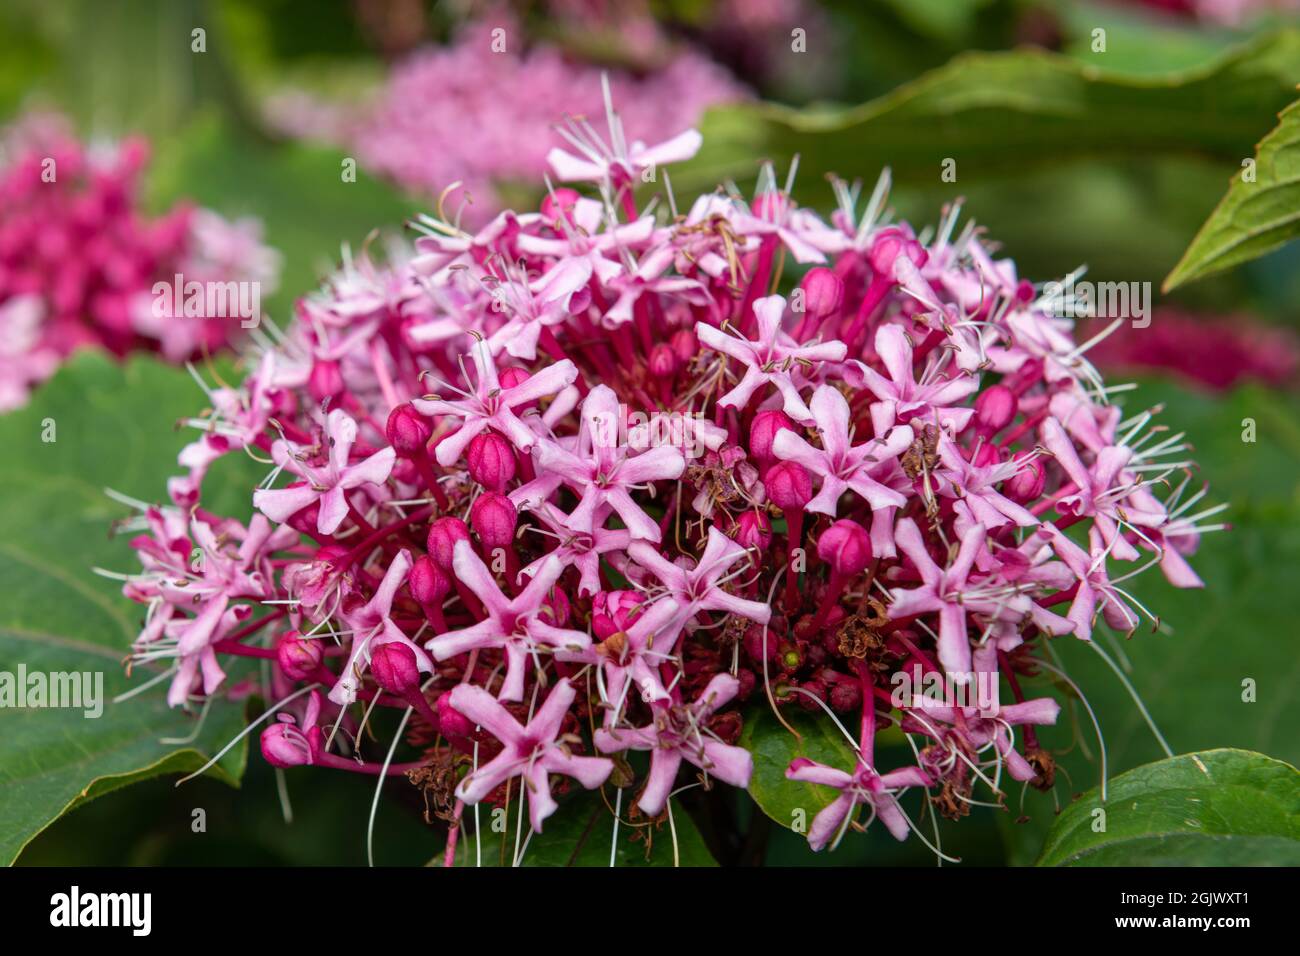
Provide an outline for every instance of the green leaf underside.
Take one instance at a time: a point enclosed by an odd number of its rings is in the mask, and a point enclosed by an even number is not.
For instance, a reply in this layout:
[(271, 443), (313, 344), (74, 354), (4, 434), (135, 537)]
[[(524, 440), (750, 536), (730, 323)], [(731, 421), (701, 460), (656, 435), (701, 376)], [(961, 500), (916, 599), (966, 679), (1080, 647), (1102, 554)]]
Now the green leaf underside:
[(1300, 103), (1294, 103), (1279, 114), (1277, 125), (1259, 144), (1255, 154), (1255, 182), (1243, 180), (1243, 169), (1234, 173), (1228, 191), (1192, 241), (1181, 259), (1165, 280), (1164, 291), (1169, 291), (1188, 282), (1260, 257), (1300, 235)]
[[(127, 679), (122, 664), (145, 612), (120, 596), (120, 583), (93, 575), (92, 565), (129, 572), (136, 561), (124, 538), (109, 538), (109, 525), (128, 511), (102, 494), (105, 486), (145, 500), (159, 500), (166, 476), (177, 473), (175, 454), (192, 435), (175, 432), (172, 422), (201, 408), (205, 400), (185, 371), (138, 358), (123, 367), (98, 354), (79, 354), (21, 410), (0, 418), (0, 526), (6, 528), (0, 551), (0, 672), (79, 672), (103, 675), (103, 715), (88, 719), (80, 709), (0, 708), (0, 861), (10, 863), (31, 838), (69, 808), (137, 780), (196, 769), (244, 727), (244, 705), (221, 700), (213, 704), (196, 738), (190, 743), (161, 743), (162, 738), (189, 738), (197, 719), (166, 707), (164, 684), (116, 705), (112, 699), (157, 673), (139, 668)], [(214, 480), (230, 482), (214, 507), (245, 517), (250, 476), (241, 462), (230, 462)], [(212, 772), (233, 785), (242, 774), (246, 760), (245, 742), (228, 752)], [(41, 434), (52, 421), (56, 441), (44, 442)]]
[[(1249, 751), (1222, 749), (1184, 755), (1150, 764), (1112, 778), (1104, 805), (1097, 790), (1092, 790), (1064, 809), (1051, 830), (1038, 863), (1044, 865), (1134, 866), (1139, 865), (1300, 865), (1300, 771), (1283, 762)], [(1098, 808), (1104, 809), (1104, 832), (1096, 832)]]
[(1300, 32), (1284, 30), (1237, 47), (1210, 63), (1155, 77), (1125, 75), (1038, 50), (965, 54), (882, 97), (852, 108), (791, 108), (767, 104), (712, 109), (703, 123), (704, 146), (695, 159), (672, 172), (680, 196), (711, 188), (727, 176), (749, 182), (757, 159), (773, 159), (781, 173), (796, 153), (800, 156), (798, 195), (825, 197), (825, 173), (873, 178), (877, 170), (889, 165), (898, 183), (934, 183), (946, 158), (956, 160), (957, 183), (1021, 173), (1036, 167), (1091, 158), (1148, 159), (1160, 155), (1199, 155), (1238, 163), (1278, 111), (1294, 98), (1295, 68), (1300, 59)]

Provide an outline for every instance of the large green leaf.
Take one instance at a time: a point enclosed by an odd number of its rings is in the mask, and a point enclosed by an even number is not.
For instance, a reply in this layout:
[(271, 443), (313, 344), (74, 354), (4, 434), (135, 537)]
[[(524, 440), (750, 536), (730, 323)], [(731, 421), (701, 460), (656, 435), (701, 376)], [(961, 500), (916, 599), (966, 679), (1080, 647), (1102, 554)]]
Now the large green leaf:
[(850, 772), (859, 759), (846, 738), (828, 717), (821, 715), (806, 717), (786, 710), (783, 714), (799, 734), (798, 738), (776, 718), (761, 695), (754, 695), (751, 712), (747, 714), (740, 744), (753, 753), (754, 765), (749, 791), (757, 804), (773, 820), (786, 828), (795, 829), (797, 824), (803, 833), (814, 816), (836, 796), (836, 790), (811, 784), (787, 780), (785, 773), (792, 760), (802, 757)]
[(822, 190), (825, 173), (871, 178), (883, 166), (892, 166), (896, 182), (931, 183), (939, 181), (943, 160), (956, 160), (957, 184), (1021, 173), (1032, 168), (1097, 157), (1118, 160), (1147, 159), (1162, 155), (1201, 155), (1236, 163), (1267, 128), (1273, 115), (1291, 100), (1300, 59), (1300, 33), (1288, 30), (1251, 42), (1210, 63), (1189, 70), (1152, 77), (1119, 74), (1071, 58), (1034, 50), (965, 54), (889, 94), (850, 109), (794, 109), (767, 104), (733, 106), (711, 110), (704, 123), (705, 145), (693, 162), (673, 171), (673, 181), (684, 193), (707, 188), (726, 177), (751, 178), (756, 160), (771, 159), (783, 167), (798, 153), (804, 189)]
[(1163, 285), (1166, 292), (1187, 282), (1257, 258), (1300, 235), (1300, 103), (1294, 103), (1281, 112), (1277, 126), (1260, 142), (1256, 151), (1253, 181), (1244, 169), (1234, 173), (1228, 191), (1198, 233)]
[(1050, 832), (1038, 865), (1141, 866), (1166, 865), (1300, 865), (1300, 772), (1290, 765), (1253, 752), (1224, 749), (1182, 755), (1135, 769), (1112, 779), (1105, 803), (1094, 789), (1066, 808)]
[[(0, 524), (6, 529), (0, 547), (0, 672), (89, 672), (102, 675), (104, 711), (97, 719), (71, 709), (0, 709), (0, 861), (9, 862), (34, 835), (71, 806), (136, 780), (163, 773), (194, 770), (244, 726), (243, 706), (226, 702), (214, 704), (196, 737), (188, 743), (162, 743), (163, 738), (188, 738), (197, 731), (195, 718), (166, 708), (162, 687), (116, 705), (111, 700), (151, 675), (138, 669), (128, 680), (121, 665), (139, 625), (142, 610), (121, 598), (119, 584), (92, 575), (92, 565), (129, 570), (134, 559), (123, 539), (109, 539), (109, 524), (126, 512), (102, 493), (106, 486), (150, 501), (159, 498), (167, 476), (176, 473), (175, 454), (186, 439), (170, 423), (202, 406), (203, 398), (186, 372), (139, 358), (122, 368), (101, 355), (81, 354), (36, 394), (27, 408), (0, 419)], [(249, 471), (238, 462), (222, 463), (222, 473), (212, 475), (216, 506), (241, 515), (248, 513)], [(214, 772), (232, 784), (242, 775), (247, 753), (242, 744), (224, 756)]]
[[(1175, 589), (1154, 568), (1124, 585), (1162, 620), (1159, 633), (1144, 627), (1128, 640), (1105, 635), (1096, 642), (1121, 667), (1174, 752), (1221, 747), (1238, 747), (1272, 754), (1292, 764), (1300, 763), (1300, 698), (1290, 690), (1300, 678), (1300, 662), (1292, 642), (1294, 570), (1300, 560), (1300, 401), (1253, 385), (1224, 396), (1194, 392), (1167, 382), (1146, 382), (1128, 401), (1129, 414), (1159, 402), (1166, 407), (1160, 418), (1175, 431), (1186, 430), (1211, 492), (1201, 507), (1226, 500), (1232, 530), (1205, 536), (1191, 562), (1206, 584), (1205, 589)], [(1089, 645), (1067, 636), (1051, 643), (1098, 717), (1105, 743), (1110, 776), (1165, 756), (1136, 703), (1114, 672)], [(1003, 821), (1012, 862), (1029, 863), (1036, 857), (1056, 808), (1098, 782), (1101, 768), (1095, 731), (1078, 702), (1064, 710), (1057, 726), (1039, 732), (1044, 745), (1062, 753), (1054, 796), (1028, 790), (1022, 808), (1028, 822)], [(1039, 693), (1070, 694), (1062, 685), (1051, 686), (1046, 675), (1033, 689)], [(1256, 441), (1243, 443), (1243, 422), (1253, 420)], [(1015, 790), (1013, 804), (1019, 807), (1020, 789)]]
[[(607, 806), (599, 792), (581, 793), (560, 801), (558, 810), (545, 822), (542, 834), (535, 833), (523, 844), (529, 830), (526, 806), (522, 822), (523, 829), (519, 844), (523, 866), (610, 866), (612, 850), (615, 866), (712, 866), (716, 865), (692, 819), (677, 800), (672, 801), (672, 817), (647, 826), (633, 827), (622, 823), (615, 834), (612, 803)], [(514, 858), (519, 804), (513, 801), (505, 813), (503, 833), (490, 830), (492, 808), (482, 807), (479, 818), (483, 834), (482, 854), (477, 853), (474, 835), (467, 830), (457, 849), (455, 865), (465, 867), (510, 865)], [(626, 791), (620, 819), (627, 820), (631, 791)], [(439, 855), (429, 864), (441, 866), (443, 858)], [(607, 798), (614, 800), (613, 792), (606, 787)], [(468, 818), (472, 819), (472, 809), (465, 810)]]

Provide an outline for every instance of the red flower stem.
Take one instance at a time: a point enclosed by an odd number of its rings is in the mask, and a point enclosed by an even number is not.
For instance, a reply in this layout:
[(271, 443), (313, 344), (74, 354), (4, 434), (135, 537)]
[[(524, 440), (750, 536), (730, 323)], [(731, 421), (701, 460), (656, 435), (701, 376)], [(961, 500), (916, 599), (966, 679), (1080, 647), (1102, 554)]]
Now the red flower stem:
[(785, 608), (788, 614), (793, 612), (797, 606), (797, 574), (794, 569), (795, 551), (802, 547), (802, 532), (803, 514), (802, 509), (794, 508), (782, 509), (787, 525), (787, 537), (789, 561), (786, 573), (785, 600)]
[(449, 507), (449, 501), (434, 473), (426, 454), (418, 454), (412, 459), (422, 480), (434, 498), (441, 512), (446, 512)]

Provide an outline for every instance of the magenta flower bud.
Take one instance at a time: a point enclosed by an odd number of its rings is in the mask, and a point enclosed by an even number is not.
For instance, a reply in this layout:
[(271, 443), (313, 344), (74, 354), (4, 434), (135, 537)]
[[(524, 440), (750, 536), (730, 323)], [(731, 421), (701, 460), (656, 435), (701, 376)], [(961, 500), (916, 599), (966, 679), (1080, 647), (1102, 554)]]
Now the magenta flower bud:
[[(807, 693), (797, 695), (797, 702), (800, 707), (810, 712), (818, 712), (822, 709), (816, 701), (825, 701), (827, 697), (827, 688), (824, 682), (817, 677), (800, 683), (800, 689)], [(810, 693), (813, 697), (805, 696)]]
[(837, 312), (842, 302), (844, 291), (844, 281), (830, 269), (823, 267), (817, 267), (810, 270), (801, 281), (800, 286), (804, 293), (804, 305), (806, 313), (817, 318), (823, 318)]
[(699, 351), (699, 344), (693, 328), (683, 328), (673, 334), (669, 343), (680, 362), (684, 365), (690, 362)]
[(768, 464), (775, 460), (772, 447), (776, 434), (783, 429), (795, 432), (795, 423), (780, 409), (761, 410), (754, 416), (750, 433), (749, 451), (760, 464)]
[(512, 544), (517, 525), (517, 510), (508, 497), (496, 492), (489, 491), (479, 496), (471, 507), (470, 512), (469, 523), (485, 547), (490, 549), (509, 548)]
[(292, 680), (306, 680), (318, 671), (323, 659), (323, 649), (320, 641), (302, 638), (297, 631), (291, 630), (285, 632), (280, 638), (276, 648), (278, 665), (285, 675)]
[(563, 589), (557, 586), (543, 599), (541, 612), (541, 616), (555, 627), (564, 627), (568, 625), (571, 614), (571, 607), (569, 599)]
[(561, 187), (554, 190), (543, 199), (540, 208), (541, 215), (553, 225), (558, 226), (562, 218), (572, 223), (572, 212), (581, 195), (575, 190), (567, 187)]
[(818, 556), (829, 564), (836, 573), (846, 576), (856, 575), (866, 569), (872, 558), (871, 536), (859, 524), (849, 519), (842, 519), (835, 522), (821, 534), (817, 544)]
[(1018, 400), (1013, 391), (1001, 383), (985, 389), (975, 400), (975, 421), (979, 429), (987, 435), (992, 435), (1003, 429), (1013, 421), (1018, 411)]
[(928, 258), (928, 254), (920, 244), (896, 227), (883, 229), (876, 237), (869, 255), (869, 260), (873, 270), (892, 279), (895, 261), (900, 254), (905, 254), (918, 268), (923, 267)]
[(404, 458), (409, 458), (425, 453), (427, 444), (432, 434), (432, 426), (426, 417), (422, 415), (408, 402), (394, 407), (388, 417), (386, 424), (386, 437), (398, 455)]
[(293, 717), (287, 714), (279, 714), (277, 722), (266, 728), (260, 736), (261, 751), (265, 760), (273, 766), (281, 768), (291, 768), (312, 763), (310, 746), (305, 737), (297, 728)]
[(515, 476), (517, 465), (513, 447), (504, 437), (493, 432), (482, 432), (471, 441), (467, 451), (468, 470), (472, 479), (492, 491), (501, 492)]
[(1031, 452), (1021, 452), (1016, 457), (1021, 470), (1003, 484), (1003, 492), (1014, 501), (1023, 503), (1035, 500), (1042, 494), (1045, 482), (1045, 472), (1039, 460), (1030, 456)]
[(651, 350), (648, 363), (650, 372), (658, 378), (670, 378), (674, 375), (681, 364), (676, 353), (670, 345), (660, 342), (655, 345)]
[(474, 724), (451, 706), (450, 693), (444, 693), (437, 699), (436, 708), (440, 733), (449, 738), (464, 737), (470, 737), (474, 731)]
[[(317, 528), (320, 505), (319, 500), (315, 500), (290, 516), (286, 523), (295, 530), (303, 534), (315, 534)], [(305, 482), (294, 482), (285, 487), (291, 488), (305, 485)]]
[[(509, 366), (499, 371), (499, 385), (504, 390), (509, 390), (523, 383), (531, 377), (529, 372), (525, 369), (514, 366)], [(524, 409), (536, 406), (536, 402), (531, 402), (516, 407)]]
[(833, 710), (842, 713), (855, 711), (860, 707), (862, 697), (860, 684), (853, 681), (836, 681), (830, 689), (829, 702)]
[(972, 459), (972, 464), (978, 467), (986, 467), (997, 464), (1001, 460), (999, 448), (995, 445), (990, 443), (983, 443), (977, 448)]
[(444, 516), (431, 523), (428, 531), (427, 546), (428, 555), (443, 572), (451, 572), (454, 547), (457, 541), (470, 541), (469, 528), (462, 519), (454, 516)]
[(392, 694), (403, 697), (418, 691), (420, 684), (420, 675), (414, 651), (405, 644), (395, 641), (378, 646), (371, 653), (370, 670), (378, 685), (384, 690)]
[(411, 568), (408, 578), (408, 587), (413, 598), (423, 606), (440, 604), (451, 589), (451, 580), (427, 553), (416, 559)]
[(765, 551), (770, 545), (772, 538), (770, 521), (764, 512), (750, 510), (741, 514), (737, 520), (735, 539), (743, 548), (756, 548), (760, 551)]
[(769, 468), (764, 478), (764, 484), (769, 500), (783, 511), (793, 509), (801, 509), (812, 499), (812, 480), (806, 469), (795, 461), (782, 461)]
[(317, 403), (337, 398), (344, 391), (344, 384), (338, 364), (332, 361), (318, 361), (312, 366), (307, 385), (308, 392)]

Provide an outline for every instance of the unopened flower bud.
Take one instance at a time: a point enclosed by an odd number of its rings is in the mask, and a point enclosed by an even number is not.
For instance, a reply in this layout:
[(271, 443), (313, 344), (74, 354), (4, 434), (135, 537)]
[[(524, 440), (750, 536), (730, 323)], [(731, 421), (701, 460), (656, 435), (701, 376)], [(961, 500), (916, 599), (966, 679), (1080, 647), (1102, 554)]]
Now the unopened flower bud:
[(771, 543), (772, 538), (770, 521), (764, 512), (749, 510), (741, 514), (737, 520), (735, 539), (743, 548), (756, 548), (761, 552), (767, 550)]
[(849, 519), (842, 519), (835, 522), (821, 534), (817, 544), (818, 556), (829, 564), (837, 574), (849, 576), (861, 573), (870, 563), (873, 556), (869, 533), (856, 522)]
[(447, 575), (428, 554), (419, 556), (414, 562), (408, 575), (408, 585), (412, 597), (423, 606), (439, 605), (451, 589), (451, 582)]
[(509, 498), (497, 492), (490, 491), (478, 496), (470, 510), (470, 524), (484, 546), (489, 549), (506, 548), (511, 547), (516, 529), (518, 516), (516, 508)]
[(417, 660), (414, 651), (407, 645), (396, 641), (378, 646), (371, 653), (370, 670), (377, 684), (384, 690), (392, 694), (404, 697), (413, 692), (418, 692), (420, 677)]
[(454, 516), (444, 516), (431, 523), (429, 528), (427, 542), (428, 555), (443, 572), (451, 572), (455, 544), (459, 541), (470, 541), (469, 528), (462, 519)]
[(674, 333), (669, 343), (680, 362), (684, 365), (692, 360), (699, 351), (698, 339), (693, 328), (683, 328)]
[(762, 464), (766, 464), (775, 461), (772, 447), (776, 434), (783, 429), (795, 432), (795, 423), (781, 409), (767, 409), (756, 413), (751, 424), (749, 450), (755, 460)]
[(308, 379), (307, 390), (315, 402), (320, 403), (337, 398), (344, 391), (344, 384), (338, 364), (333, 361), (321, 360), (314, 363)]
[(929, 255), (921, 245), (897, 227), (890, 227), (880, 231), (875, 238), (868, 258), (873, 270), (892, 279), (894, 275), (894, 264), (899, 254), (905, 254), (918, 268), (924, 265)]
[(474, 724), (466, 717), (452, 707), (449, 693), (444, 693), (438, 699), (436, 705), (440, 733), (449, 738), (462, 737), (470, 737), (474, 731)]
[(293, 716), (286, 714), (280, 714), (277, 721), (263, 731), (260, 737), (260, 745), (264, 759), (273, 766), (281, 768), (288, 768), (310, 764), (312, 760), (310, 747), (305, 737), (297, 728)]
[(860, 685), (852, 681), (838, 681), (831, 686), (829, 697), (829, 703), (833, 710), (842, 713), (855, 711), (860, 707), (862, 698)]
[(472, 479), (492, 491), (502, 492), (506, 486), (515, 476), (517, 465), (513, 447), (504, 437), (493, 432), (482, 432), (470, 442), (467, 453), (468, 470)]
[(291, 680), (306, 680), (318, 671), (323, 659), (323, 649), (320, 641), (302, 638), (298, 631), (290, 630), (281, 635), (276, 648), (278, 664), (283, 673)]
[(795, 461), (782, 461), (771, 467), (763, 478), (768, 499), (781, 510), (801, 509), (812, 499), (812, 480), (806, 469)]
[(842, 302), (844, 291), (844, 281), (830, 269), (823, 267), (817, 267), (810, 270), (799, 284), (804, 294), (804, 307), (807, 314), (817, 318), (823, 318), (837, 312)]
[[(800, 684), (800, 688), (804, 693), (798, 695), (798, 704), (804, 709), (811, 712), (819, 712), (821, 708), (817, 701), (825, 701), (827, 697), (827, 688), (824, 682), (817, 678), (813, 678)], [(811, 693), (812, 697), (806, 696)]]
[(997, 464), (1000, 460), (1001, 455), (1000, 450), (997, 446), (991, 443), (982, 443), (975, 450), (971, 460), (973, 465), (977, 467), (986, 467)]
[(571, 612), (571, 605), (568, 597), (562, 588), (556, 586), (543, 598), (540, 617), (555, 627), (564, 627), (569, 623)]
[(676, 372), (680, 364), (678, 357), (670, 345), (660, 342), (653, 346), (650, 352), (648, 365), (651, 373), (658, 378), (671, 378)]
[(1020, 464), (1020, 470), (1003, 484), (1003, 492), (1014, 501), (1024, 503), (1037, 499), (1042, 493), (1045, 482), (1045, 472), (1039, 460), (1030, 456), (1031, 452), (1021, 452), (1015, 458)]
[(388, 417), (386, 425), (386, 437), (399, 457), (410, 458), (425, 453), (427, 444), (432, 433), (432, 427), (427, 418), (416, 411), (412, 404), (408, 402), (394, 407)]
[(984, 389), (975, 400), (975, 422), (980, 431), (987, 435), (992, 435), (1003, 429), (1013, 421), (1018, 410), (1018, 399), (1009, 387), (1001, 384), (997, 384)]
[(572, 212), (581, 196), (576, 190), (566, 187), (561, 187), (553, 190), (544, 197), (540, 207), (541, 215), (554, 227), (559, 228), (561, 220), (567, 221), (572, 225)]

